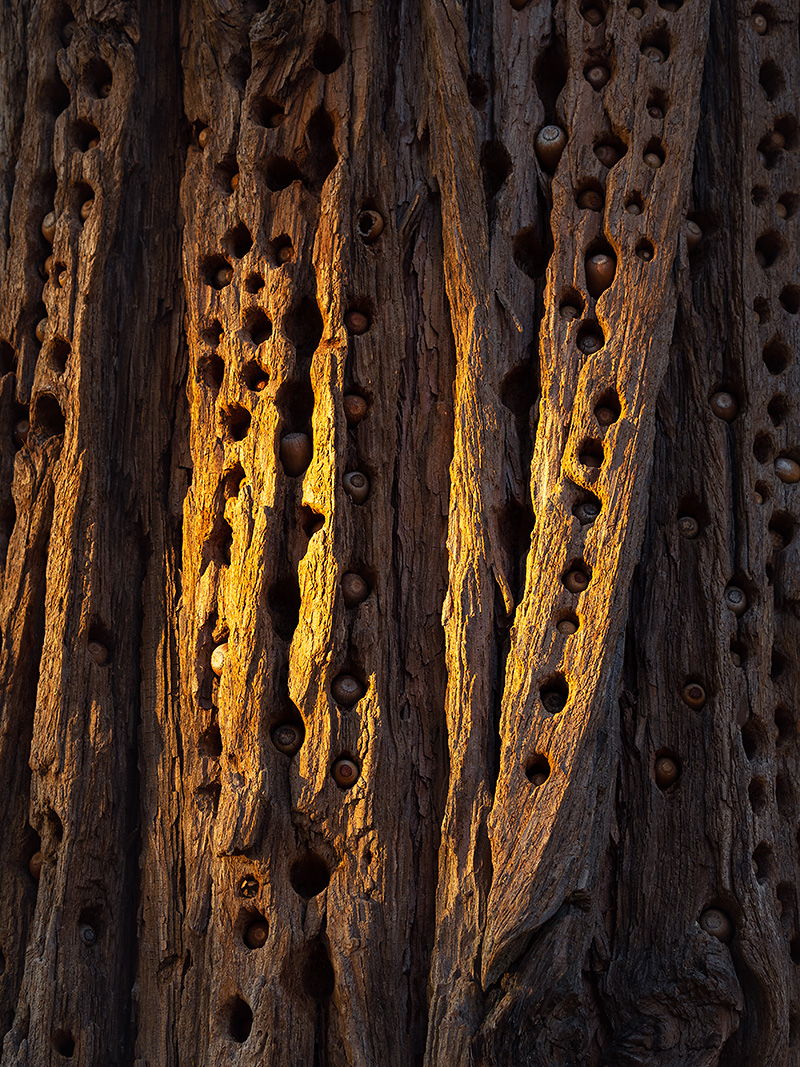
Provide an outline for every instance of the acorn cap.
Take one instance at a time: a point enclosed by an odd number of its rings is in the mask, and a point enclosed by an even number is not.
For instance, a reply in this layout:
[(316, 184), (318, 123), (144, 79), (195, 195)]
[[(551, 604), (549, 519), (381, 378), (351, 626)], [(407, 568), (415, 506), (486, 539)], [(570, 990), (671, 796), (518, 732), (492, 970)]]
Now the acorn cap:
[(593, 26), (598, 26), (605, 20), (602, 12), (599, 8), (590, 7), (583, 10), (582, 15), (586, 22)]
[(211, 667), (214, 673), (219, 676), (221, 674), (226, 662), (228, 653), (228, 643), (227, 641), (215, 647), (211, 656)]
[(368, 497), (370, 489), (370, 485), (369, 480), (366, 475), (358, 471), (352, 471), (346, 473), (343, 478), (343, 486), (345, 491), (355, 504), (362, 504)]
[(587, 332), (579, 339), (578, 344), (579, 349), (587, 354), (592, 354), (600, 350), (603, 346), (603, 341), (601, 337), (591, 332)]
[(344, 602), (347, 607), (352, 607), (357, 605), (365, 600), (369, 592), (369, 587), (367, 583), (359, 574), (352, 572), (348, 572), (342, 575), (341, 584)]
[(292, 432), (282, 437), (280, 443), (280, 457), (285, 473), (293, 478), (305, 472), (311, 462), (313, 450), (311, 441), (307, 434), (300, 432)]
[(754, 29), (759, 35), (763, 35), (767, 32), (768, 26), (766, 17), (760, 13), (754, 13), (751, 18), (751, 23)]
[(659, 169), (663, 164), (662, 158), (657, 153), (649, 152), (644, 155), (643, 159), (646, 165), (653, 169)]
[(599, 406), (594, 411), (595, 417), (600, 425), (605, 426), (611, 425), (616, 421), (618, 417), (614, 410), (605, 406)]
[(289, 244), (284, 244), (278, 249), (276, 259), (281, 263), (287, 263), (293, 258), (293, 247)]
[(359, 777), (359, 768), (355, 761), (347, 757), (343, 757), (336, 760), (333, 765), (331, 770), (332, 776), (337, 784), (342, 788), (349, 788), (353, 786)]
[(545, 171), (551, 173), (555, 171), (567, 142), (567, 137), (565, 131), (559, 127), (554, 125), (543, 126), (537, 135), (535, 143), (535, 151), (540, 164)]
[(355, 335), (360, 335), (365, 333), (369, 328), (370, 323), (368, 318), (363, 312), (356, 310), (349, 310), (344, 317), (344, 325), (349, 333)]
[(745, 610), (747, 606), (747, 597), (743, 590), (735, 586), (728, 586), (725, 591), (724, 597), (726, 605), (734, 614), (741, 615)]
[(632, 6), (628, 8), (628, 13), (633, 17), (640, 20), (643, 16), (643, 11), (640, 7), (636, 6)]
[(613, 283), (616, 267), (616, 259), (612, 256), (605, 253), (597, 253), (586, 259), (585, 268), (587, 287), (593, 297), (597, 298)]
[(271, 738), (274, 745), (281, 752), (288, 755), (293, 755), (300, 749), (303, 739), (303, 729), (294, 723), (285, 723), (279, 725), (274, 728), (271, 734)]
[(572, 321), (580, 317), (580, 310), (573, 305), (569, 304), (563, 304), (560, 308), (560, 313), (563, 318), (569, 321)]
[(587, 524), (592, 522), (600, 515), (601, 506), (593, 501), (586, 501), (576, 506), (575, 511), (576, 516), (582, 524)]
[(610, 78), (610, 72), (607, 67), (597, 64), (585, 70), (584, 75), (587, 81), (594, 90), (598, 91), (606, 85)]
[(357, 394), (348, 394), (343, 397), (343, 407), (346, 420), (349, 425), (355, 425), (363, 419), (367, 412), (367, 401), (362, 397)]
[(333, 682), (331, 686), (331, 693), (335, 701), (345, 707), (351, 707), (362, 698), (365, 692), (365, 688), (359, 680), (350, 674), (340, 674)]
[(243, 939), (248, 948), (255, 949), (262, 947), (266, 943), (268, 936), (268, 925), (265, 919), (260, 919), (251, 923), (244, 932)]
[(663, 63), (667, 57), (665, 55), (661, 50), (654, 46), (647, 46), (642, 50), (642, 54), (653, 61), (659, 63)]

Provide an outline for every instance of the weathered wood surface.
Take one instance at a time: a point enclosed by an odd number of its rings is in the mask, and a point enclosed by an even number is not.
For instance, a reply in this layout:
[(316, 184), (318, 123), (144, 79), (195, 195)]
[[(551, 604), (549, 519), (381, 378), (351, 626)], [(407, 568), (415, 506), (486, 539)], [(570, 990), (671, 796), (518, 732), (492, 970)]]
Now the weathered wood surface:
[[(799, 1059), (797, 494), (798, 430), (798, 4), (663, 0), (508, 3), (183, 0), (180, 5), (88, 0), (7, 0), (0, 14), (0, 230), (4, 255), (0, 307), (1, 775), (5, 815), (0, 834), (0, 1064), (185, 1065), (685, 1067), (792, 1067)], [(537, 157), (537, 134), (554, 123), (568, 134), (558, 162)], [(589, 257), (604, 252), (616, 265), (610, 285), (594, 281)], [(367, 476), (367, 498), (352, 496), (351, 473)]]

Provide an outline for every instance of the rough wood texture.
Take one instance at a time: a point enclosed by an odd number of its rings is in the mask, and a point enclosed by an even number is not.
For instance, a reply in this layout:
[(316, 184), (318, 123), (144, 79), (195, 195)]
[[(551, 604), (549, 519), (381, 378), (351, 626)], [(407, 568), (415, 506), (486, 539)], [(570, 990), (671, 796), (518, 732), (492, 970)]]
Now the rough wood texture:
[[(0, 779), (6, 815), (0, 833), (0, 1065), (418, 1067), (793, 1067), (800, 1056), (798, 873), (798, 541), (798, 3), (704, 0), (357, 3), (344, 0), (182, 0), (180, 5), (100, 0), (6, 0), (0, 19), (0, 249), (0, 566)], [(548, 156), (540, 135), (550, 125), (565, 131), (565, 147)]]

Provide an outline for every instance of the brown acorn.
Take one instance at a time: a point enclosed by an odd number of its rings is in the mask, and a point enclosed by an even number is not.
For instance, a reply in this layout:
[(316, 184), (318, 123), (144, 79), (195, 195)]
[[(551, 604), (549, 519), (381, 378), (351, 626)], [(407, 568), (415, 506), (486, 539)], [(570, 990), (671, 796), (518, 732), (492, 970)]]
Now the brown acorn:
[(274, 745), (280, 752), (292, 756), (298, 751), (302, 744), (303, 738), (303, 730), (297, 725), (293, 723), (285, 723), (279, 725), (274, 728), (271, 734), (271, 738)]
[(721, 391), (712, 395), (709, 402), (712, 410), (718, 417), (724, 421), (729, 422), (733, 420), (738, 412), (738, 405), (734, 397), (729, 392)]
[(743, 590), (735, 586), (728, 586), (725, 591), (724, 598), (727, 607), (737, 616), (743, 614), (747, 607), (747, 597)]
[(793, 484), (800, 481), (800, 464), (788, 457), (778, 457), (774, 462), (774, 470), (777, 477), (783, 482), (787, 484)]
[(567, 590), (573, 593), (582, 593), (588, 586), (589, 582), (589, 578), (587, 574), (579, 568), (575, 568), (564, 575), (562, 579), (563, 583)]
[(652, 169), (659, 169), (663, 164), (662, 158), (657, 153), (649, 152), (644, 155), (643, 160), (646, 165)]
[(367, 412), (367, 401), (362, 397), (357, 394), (348, 394), (343, 397), (343, 405), (345, 417), (348, 425), (355, 425), (363, 419)]
[(91, 660), (98, 665), (105, 665), (108, 661), (109, 656), (107, 648), (101, 643), (97, 641), (90, 641), (87, 645), (87, 652)]
[(360, 335), (365, 333), (368, 329), (370, 324), (367, 316), (363, 313), (357, 310), (349, 310), (344, 317), (344, 325), (349, 333), (355, 335)]
[(768, 28), (767, 18), (762, 13), (754, 13), (751, 18), (751, 23), (755, 31), (760, 35), (765, 35)]
[(657, 106), (654, 105), (648, 108), (648, 115), (652, 118), (657, 121), (663, 119), (663, 111)]
[(31, 857), (28, 866), (31, 875), (37, 883), (40, 879), (43, 864), (43, 855), (41, 851), (36, 851)]
[(334, 762), (331, 772), (335, 782), (342, 788), (349, 788), (353, 786), (359, 777), (359, 769), (357, 764), (353, 760), (343, 756)]
[(578, 194), (577, 201), (578, 206), (584, 210), (600, 211), (604, 204), (604, 199), (602, 194), (596, 190), (592, 189), (587, 189), (582, 191)]
[(331, 686), (331, 694), (336, 702), (344, 707), (351, 707), (365, 695), (365, 688), (361, 682), (353, 676), (348, 674), (340, 674), (333, 682)]
[(255, 921), (248, 926), (244, 933), (243, 938), (245, 945), (251, 949), (257, 949), (261, 947), (266, 943), (268, 936), (268, 925), (266, 920), (261, 919)]
[(592, 354), (600, 350), (603, 346), (603, 339), (597, 335), (591, 332), (587, 332), (581, 336), (578, 342), (578, 346), (580, 350), (587, 354)]
[(44, 264), (44, 268), (45, 272), (49, 275), (52, 271), (55, 263), (55, 257), (51, 253), (46, 259)]
[(537, 787), (543, 785), (547, 781), (548, 775), (543, 772), (539, 771), (534, 773), (530, 776), (530, 780), (531, 784)]
[(699, 245), (703, 235), (702, 230), (698, 224), (692, 220), (687, 220), (684, 226), (684, 232), (686, 240), (687, 249), (691, 254)]
[(30, 422), (26, 419), (22, 419), (15, 424), (14, 431), (14, 438), (17, 444), (21, 447), (26, 443), (28, 435), (30, 431)]
[(68, 44), (69, 44), (77, 28), (76, 22), (72, 21), (68, 21), (63, 27), (61, 32), (63, 40)]
[(209, 142), (212, 133), (208, 127), (203, 127), (198, 134), (198, 143), (202, 150), (205, 148)]
[(282, 264), (289, 262), (293, 256), (293, 247), (289, 244), (285, 244), (280, 247), (277, 252), (277, 261)]
[(300, 432), (292, 432), (282, 437), (280, 443), (280, 457), (285, 473), (293, 478), (305, 472), (311, 462), (313, 451), (311, 441), (307, 434)]
[(44, 342), (46, 336), (48, 320), (45, 318), (38, 321), (35, 331), (35, 336), (40, 342)]
[(699, 923), (705, 932), (717, 938), (726, 944), (731, 938), (733, 934), (733, 925), (727, 915), (719, 909), (715, 908), (709, 908), (700, 916)]
[(611, 168), (618, 162), (622, 155), (620, 149), (614, 145), (608, 144), (600, 144), (595, 147), (594, 152), (597, 158), (604, 167)]
[(704, 688), (696, 682), (690, 682), (684, 686), (681, 692), (681, 696), (685, 703), (696, 710), (701, 708), (705, 704), (706, 698), (706, 694)]
[(99, 147), (100, 143), (100, 139), (97, 137), (91, 139), (88, 143), (87, 148), (89, 150)]
[(355, 504), (361, 504), (367, 499), (370, 489), (369, 479), (363, 473), (356, 471), (352, 471), (345, 474), (343, 478), (343, 486), (345, 491)]
[(81, 205), (80, 212), (80, 216), (83, 221), (87, 220), (94, 206), (94, 200), (90, 198)]
[(558, 632), (564, 635), (572, 635), (578, 630), (578, 623), (569, 617), (558, 621), (556, 628)]
[(563, 318), (569, 321), (572, 321), (580, 317), (580, 310), (572, 304), (565, 304), (560, 307), (560, 313)]
[(593, 255), (586, 260), (585, 268), (587, 287), (590, 293), (594, 298), (598, 298), (613, 283), (616, 267), (616, 259), (611, 255), (603, 253), (598, 253)]
[(213, 672), (218, 676), (221, 674), (226, 662), (228, 653), (228, 642), (226, 641), (214, 648), (211, 657), (211, 667)]
[(639, 7), (634, 5), (628, 8), (628, 11), (631, 16), (637, 19), (641, 19), (643, 16), (643, 10)]
[(666, 58), (665, 54), (661, 50), (654, 46), (648, 46), (642, 49), (642, 54), (654, 62), (659, 63), (664, 63)]
[(678, 764), (672, 757), (664, 756), (656, 760), (654, 770), (656, 784), (662, 789), (667, 788), (677, 780), (680, 774), (680, 769)]
[(98, 94), (101, 98), (107, 98), (110, 96), (112, 89), (111, 83), (104, 83), (99, 87)]
[(52, 245), (54, 238), (57, 218), (56, 217), (55, 212), (48, 212), (42, 220), (41, 229), (43, 235), (48, 242)]
[(593, 90), (598, 91), (604, 87), (608, 82), (611, 76), (608, 68), (598, 64), (587, 69), (583, 74)]
[(549, 125), (542, 128), (537, 135), (535, 143), (535, 151), (540, 164), (547, 173), (554, 173), (567, 142), (567, 135), (559, 126)]
[(215, 276), (215, 282), (217, 287), (220, 288), (224, 287), (232, 281), (234, 273), (232, 266), (226, 265), (218, 269)]
[(275, 111), (269, 116), (268, 123), (268, 128), (277, 128), (282, 125), (286, 117), (282, 111)]
[(96, 944), (97, 936), (95, 929), (90, 924), (82, 924), (79, 928), (79, 935), (80, 939), (85, 945), (90, 946)]
[(591, 500), (580, 504), (575, 509), (575, 515), (583, 525), (591, 523), (599, 516), (601, 508), (599, 504)]
[(384, 220), (380, 213), (372, 209), (364, 209), (358, 214), (356, 228), (359, 237), (367, 244), (371, 243), (379, 237), (384, 228)]
[(779, 218), (785, 219), (788, 214), (787, 205), (780, 201), (776, 204), (775, 211)]
[(627, 205), (626, 212), (634, 216), (639, 216), (642, 212), (642, 208), (634, 200)]
[(600, 425), (605, 426), (611, 425), (616, 421), (618, 417), (614, 410), (605, 406), (599, 406), (594, 411), (595, 417)]
[(238, 173), (232, 175), (230, 181), (230, 186), (232, 191), (236, 191), (239, 185), (240, 177)]
[(604, 20), (603, 12), (597, 8), (590, 7), (583, 10), (582, 15), (586, 22), (593, 26), (599, 26)]
[(367, 583), (359, 574), (352, 572), (348, 572), (342, 575), (341, 584), (344, 602), (347, 608), (353, 607), (363, 602), (369, 594), (369, 587)]
[(689, 515), (683, 515), (678, 518), (678, 529), (682, 536), (691, 539), (696, 537), (699, 532), (699, 524), (697, 519)]

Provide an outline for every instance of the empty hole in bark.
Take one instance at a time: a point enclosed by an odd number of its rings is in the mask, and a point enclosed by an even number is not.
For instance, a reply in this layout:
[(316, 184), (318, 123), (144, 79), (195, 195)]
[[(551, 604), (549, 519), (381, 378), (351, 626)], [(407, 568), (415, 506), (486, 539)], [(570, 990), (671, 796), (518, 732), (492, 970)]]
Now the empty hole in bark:
[(751, 198), (752, 202), (755, 206), (759, 206), (766, 202), (769, 192), (766, 186), (754, 186), (751, 192)]
[(503, 144), (497, 140), (491, 140), (484, 143), (481, 149), (480, 160), (485, 198), (488, 204), (498, 193), (509, 176), (513, 167), (510, 155)]
[(249, 252), (253, 244), (253, 238), (248, 228), (244, 223), (240, 222), (226, 233), (223, 239), (223, 246), (230, 255), (235, 258), (241, 258)]
[(227, 1011), (228, 1017), (228, 1030), (231, 1037), (238, 1043), (244, 1043), (250, 1035), (253, 1021), (253, 1013), (249, 1006), (240, 996), (236, 996), (229, 1002)]
[(82, 152), (88, 151), (94, 141), (99, 141), (100, 137), (100, 133), (97, 127), (92, 123), (86, 119), (82, 119), (75, 122), (71, 130), (72, 139), (73, 143), (78, 150)]
[(786, 512), (775, 512), (772, 516), (769, 522), (769, 531), (772, 537), (772, 541), (776, 548), (781, 549), (785, 548), (793, 539), (795, 532), (795, 524), (794, 520), (790, 514)]
[(333, 993), (335, 986), (335, 974), (326, 949), (321, 939), (316, 938), (307, 946), (304, 956), (302, 971), (302, 985), (306, 994), (316, 1000), (328, 1000)]
[(302, 181), (302, 175), (297, 165), (286, 157), (272, 156), (267, 160), (264, 170), (265, 180), (268, 188), (274, 192), (280, 191), (288, 187), (296, 181)]
[(743, 642), (733, 639), (731, 639), (730, 646), (731, 656), (733, 664), (740, 667), (744, 665), (747, 657), (747, 649)]
[(219, 725), (215, 718), (199, 736), (199, 755), (214, 759), (219, 759), (222, 754), (222, 740)]
[(234, 441), (241, 441), (246, 436), (250, 426), (251, 420), (251, 414), (247, 409), (239, 405), (233, 404), (223, 412), (223, 421), (228, 437)]
[(773, 130), (780, 135), (783, 140), (785, 149), (790, 151), (796, 149), (798, 142), (798, 124), (795, 118), (790, 115), (784, 115), (775, 120)]
[(788, 819), (792, 818), (796, 807), (796, 796), (794, 788), (788, 776), (780, 772), (776, 778), (776, 802), (778, 810), (782, 817)]
[(551, 768), (547, 757), (541, 753), (536, 753), (526, 768), (525, 773), (529, 781), (535, 786), (541, 786), (549, 777), (551, 772)]
[(65, 416), (55, 396), (49, 393), (41, 393), (34, 399), (31, 420), (31, 428), (34, 433), (44, 438), (63, 435), (65, 431)]
[(531, 535), (534, 525), (534, 516), (531, 508), (511, 499), (504, 505), (498, 516), (498, 527), (502, 550), (508, 561), (509, 568), (507, 577), (514, 603), (518, 604), (523, 597), (526, 569), (526, 562), (531, 544)]
[(602, 465), (604, 458), (604, 452), (602, 442), (598, 440), (589, 438), (584, 438), (581, 442), (578, 448), (578, 462), (590, 472), (598, 470)]
[(42, 98), (42, 106), (41, 110), (54, 116), (61, 114), (69, 106), (70, 96), (67, 87), (57, 75), (44, 81), (41, 88)]
[(559, 312), (562, 318), (571, 321), (580, 318), (584, 311), (585, 305), (583, 298), (579, 291), (573, 288), (567, 288), (562, 294), (559, 303)]
[(240, 92), (244, 92), (252, 70), (249, 48), (246, 45), (243, 50), (231, 56), (227, 63), (227, 72), (234, 87)]
[(580, 350), (587, 354), (592, 354), (604, 346), (605, 340), (602, 330), (599, 324), (596, 320), (586, 320), (581, 326), (577, 335), (577, 345)]
[(334, 132), (334, 123), (332, 117), (323, 108), (319, 108), (311, 115), (307, 129), (307, 136), (311, 154), (312, 171), (315, 182), (321, 186), (338, 162), (338, 154), (335, 147), (333, 138)]
[(241, 464), (237, 462), (225, 475), (223, 481), (223, 495), (225, 500), (236, 498), (240, 490), (245, 475), (244, 470)]
[(541, 54), (535, 69), (535, 79), (538, 96), (544, 106), (545, 124), (554, 124), (558, 117), (556, 111), (558, 97), (566, 83), (569, 67), (567, 58), (561, 41), (554, 34), (548, 47)]
[(772, 850), (770, 845), (765, 842), (761, 842), (755, 850), (752, 857), (757, 880), (762, 883), (768, 880), (771, 874), (772, 866)]
[(792, 742), (797, 741), (798, 735), (797, 724), (793, 715), (785, 706), (779, 704), (774, 713), (774, 719), (777, 735), (777, 742), (779, 746), (784, 746)]
[(270, 247), (270, 256), (272, 264), (277, 267), (282, 266), (294, 258), (294, 251), (291, 239), (288, 235), (283, 234), (271, 240)]
[(290, 883), (295, 892), (305, 899), (310, 899), (327, 889), (330, 879), (330, 870), (324, 859), (316, 853), (308, 852), (293, 863), (289, 871)]
[(254, 295), (263, 289), (265, 283), (263, 277), (257, 273), (251, 273), (244, 279), (244, 288), (247, 293)]
[(605, 135), (594, 147), (594, 154), (603, 166), (609, 169), (615, 165), (627, 152), (628, 148), (627, 144), (620, 138), (614, 135)]
[(770, 308), (768, 300), (762, 297), (758, 297), (754, 299), (753, 308), (756, 316), (756, 320), (759, 324), (763, 324), (769, 321), (770, 317)]
[(281, 577), (269, 587), (267, 601), (275, 632), (285, 641), (291, 641), (299, 620), (301, 601), (299, 583), (296, 574)]
[(223, 334), (223, 329), (219, 320), (213, 318), (201, 331), (201, 340), (215, 348), (221, 341)]
[(314, 66), (317, 70), (326, 75), (334, 73), (343, 63), (346, 55), (345, 50), (336, 38), (329, 33), (325, 33), (319, 40), (314, 48), (312, 60)]
[(242, 375), (246, 385), (249, 390), (259, 392), (266, 388), (269, 381), (269, 375), (256, 360), (251, 360), (245, 364), (242, 370)]
[(786, 311), (791, 314), (797, 314), (800, 309), (800, 288), (789, 284), (782, 289), (779, 299), (781, 304)]
[(655, 252), (653, 244), (646, 238), (642, 238), (637, 243), (635, 247), (635, 254), (641, 259), (647, 262), (653, 259)]
[(466, 81), (468, 98), (473, 107), (480, 109), (484, 107), (488, 98), (488, 87), (486, 81), (482, 76), (473, 73), (468, 76)]
[(82, 77), (83, 83), (87, 91), (98, 98), (105, 98), (110, 95), (113, 79), (112, 72), (107, 63), (98, 57), (94, 57), (84, 68)]
[(283, 107), (274, 99), (265, 95), (260, 95), (253, 98), (250, 113), (253, 121), (266, 128), (274, 128), (281, 124), (285, 116)]
[(559, 673), (552, 676), (545, 681), (540, 688), (540, 698), (545, 711), (549, 714), (553, 715), (562, 711), (568, 702), (569, 694), (568, 684), (564, 675)]
[(222, 384), (224, 376), (224, 361), (216, 354), (212, 354), (198, 360), (198, 370), (205, 385), (212, 390), (215, 395), (218, 392)]
[(51, 365), (56, 372), (60, 374), (66, 370), (67, 361), (70, 354), (71, 348), (70, 344), (64, 339), (60, 337), (56, 337), (51, 342), (49, 348), (49, 357)]
[(773, 60), (766, 60), (761, 66), (759, 74), (759, 82), (768, 100), (772, 100), (783, 91), (785, 84), (785, 80), (782, 72), (779, 66)]
[(304, 296), (297, 302), (284, 317), (283, 327), (285, 334), (293, 345), (298, 358), (303, 360), (310, 359), (319, 344), (323, 334), (324, 324), (316, 300), (309, 296)]
[(791, 351), (781, 336), (775, 336), (766, 344), (762, 352), (762, 359), (767, 369), (771, 374), (776, 375), (785, 371), (791, 361)]
[(224, 160), (215, 166), (213, 173), (214, 181), (218, 189), (227, 195), (234, 191), (238, 187), (239, 177), (238, 167), (235, 160), (229, 158)]
[(212, 530), (203, 547), (201, 563), (201, 576), (209, 562), (215, 562), (222, 566), (229, 566), (231, 561), (231, 553), (233, 538), (233, 532), (231, 526), (223, 516), (218, 516), (213, 525)]
[(261, 345), (268, 340), (272, 333), (272, 323), (264, 311), (258, 308), (250, 308), (243, 315), (243, 335), (255, 346)]
[(12, 345), (7, 340), (0, 340), (0, 376), (13, 372), (16, 364), (16, 353)]
[(308, 427), (314, 407), (314, 395), (310, 383), (306, 381), (285, 381), (280, 387), (276, 396), (276, 406), (288, 431), (292, 432), (305, 431)]
[(758, 238), (755, 245), (755, 254), (757, 262), (765, 269), (771, 267), (781, 253), (783, 248), (783, 243), (778, 234), (773, 231), (769, 231)]
[(526, 419), (536, 399), (538, 391), (536, 376), (531, 364), (526, 362), (512, 369), (504, 378), (500, 387), (500, 399), (503, 404), (516, 418)]
[(512, 243), (514, 260), (518, 268), (531, 278), (541, 278), (544, 274), (552, 252), (552, 242), (549, 236), (540, 236), (537, 227), (530, 226), (522, 229), (515, 236)]
[(764, 810), (768, 802), (768, 787), (766, 781), (761, 778), (753, 778), (750, 782), (748, 788), (748, 793), (751, 806), (755, 813), (759, 813)]
[(761, 433), (756, 436), (753, 446), (753, 454), (756, 460), (762, 465), (767, 463), (771, 460), (774, 446), (770, 435), (765, 433)]
[(225, 257), (218, 255), (203, 258), (200, 263), (200, 273), (205, 283), (215, 289), (220, 290), (230, 283), (232, 275), (232, 265)]
[(741, 734), (742, 742), (745, 754), (748, 760), (752, 761), (758, 754), (763, 742), (763, 731), (760, 726), (751, 719), (744, 723), (741, 729)]
[(300, 524), (305, 536), (309, 538), (322, 529), (324, 522), (324, 515), (318, 512), (308, 505), (303, 505), (300, 509)]
[(65, 1058), (71, 1058), (75, 1050), (75, 1042), (74, 1038), (70, 1032), (64, 1029), (56, 1029), (52, 1036), (52, 1046), (56, 1053)]

